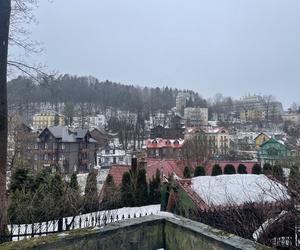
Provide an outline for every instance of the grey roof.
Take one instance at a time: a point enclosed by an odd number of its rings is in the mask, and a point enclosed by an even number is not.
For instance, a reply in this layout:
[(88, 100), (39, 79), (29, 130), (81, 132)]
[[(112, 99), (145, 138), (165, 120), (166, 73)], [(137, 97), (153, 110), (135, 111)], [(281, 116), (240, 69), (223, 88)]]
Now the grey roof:
[[(87, 129), (75, 128), (69, 128), (62, 126), (57, 126), (53, 127), (48, 127), (48, 129), (52, 134), (55, 138), (61, 138), (62, 142), (76, 142), (78, 138), (79, 139), (83, 139), (86, 135), (88, 132), (88, 130)], [(90, 143), (94, 141), (90, 139)]]

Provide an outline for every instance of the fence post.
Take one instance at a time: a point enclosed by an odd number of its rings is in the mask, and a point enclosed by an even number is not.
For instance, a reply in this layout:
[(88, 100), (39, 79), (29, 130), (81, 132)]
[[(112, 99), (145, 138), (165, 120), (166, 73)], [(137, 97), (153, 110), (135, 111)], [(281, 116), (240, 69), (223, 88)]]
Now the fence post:
[(25, 234), (24, 232), (25, 236), (25, 240), (27, 237), (27, 229), (28, 225), (26, 223), (25, 226)]
[(42, 222), (39, 222), (39, 234), (41, 237), (42, 233)]
[(12, 242), (13, 239), (13, 224), (11, 224), (11, 229), (10, 236)]
[(49, 224), (47, 220), (46, 222), (46, 235), (48, 235), (48, 228)]
[(58, 232), (62, 232), (63, 230), (63, 218), (60, 218), (58, 221)]
[(34, 223), (32, 223), (31, 226), (31, 238), (35, 237), (34, 236)]
[(20, 224), (18, 224), (18, 241), (20, 237)]
[(69, 231), (69, 227), (67, 218), (65, 218), (65, 231)]
[(79, 228), (81, 228), (82, 220), (81, 216), (79, 219)]

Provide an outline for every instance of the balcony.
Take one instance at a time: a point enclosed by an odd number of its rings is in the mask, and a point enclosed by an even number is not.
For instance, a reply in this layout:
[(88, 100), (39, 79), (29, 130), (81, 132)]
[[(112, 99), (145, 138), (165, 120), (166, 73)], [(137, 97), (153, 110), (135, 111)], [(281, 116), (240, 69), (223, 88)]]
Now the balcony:
[(203, 249), (208, 250), (212, 249), (216, 250), (227, 249), (244, 249), (248, 250), (255, 249), (272, 249), (267, 247), (211, 227), (204, 224), (168, 213), (161, 213), (161, 216), (154, 215), (112, 223), (102, 228), (97, 227), (84, 230), (75, 230), (48, 237), (35, 238), (24, 241), (6, 243), (0, 246), (6, 249), (54, 249), (76, 249), (80, 250), (99, 249), (121, 249), (125, 250), (138, 249), (168, 249), (172, 250), (187, 249)]

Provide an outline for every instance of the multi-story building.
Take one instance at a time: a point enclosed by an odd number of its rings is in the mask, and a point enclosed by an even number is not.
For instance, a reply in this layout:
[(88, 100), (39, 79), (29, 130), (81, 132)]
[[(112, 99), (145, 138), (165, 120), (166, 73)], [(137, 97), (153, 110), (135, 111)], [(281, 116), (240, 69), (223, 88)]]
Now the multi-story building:
[(185, 137), (188, 140), (197, 137), (197, 139), (201, 141), (204, 148), (204, 146), (209, 151), (209, 155), (214, 156), (227, 155), (229, 151), (230, 147), (230, 141), (229, 134), (228, 130), (222, 127), (207, 127), (203, 128), (195, 128), (188, 131)]
[(190, 93), (184, 92), (179, 92), (176, 98), (176, 108), (177, 112), (181, 114), (182, 115), (183, 115), (183, 111), (186, 106), (187, 100), (192, 97), (191, 96)]
[(70, 129), (66, 127), (57, 126), (55, 127), (47, 127), (38, 135), (33, 145), (31, 145), (31, 154), (33, 158), (32, 162), (35, 170), (42, 167), (46, 167), (66, 173), (81, 172), (87, 172), (95, 164), (96, 152), (96, 142), (91, 136), (88, 130), (82, 129)]
[(287, 112), (283, 114), (282, 117), (283, 121), (290, 122), (296, 125), (300, 125), (300, 113), (294, 112)]
[(185, 123), (187, 127), (194, 127), (207, 126), (208, 122), (208, 108), (192, 107), (188, 107), (184, 108), (184, 115)]
[(282, 116), (283, 112), (283, 108), (282, 103), (281, 103), (277, 101), (273, 101), (270, 99), (264, 99), (263, 97), (254, 95), (255, 96), (247, 96), (238, 101), (235, 102), (233, 106), (235, 111), (236, 111), (240, 114), (240, 118), (242, 122), (254, 121), (273, 120), (279, 119)]
[(131, 165), (132, 153), (128, 152), (125, 150), (118, 148), (114, 145), (108, 145), (98, 151), (97, 156), (97, 164), (102, 168), (108, 168), (112, 166), (113, 164), (122, 165)]
[(64, 116), (55, 112), (46, 112), (44, 113), (39, 113), (34, 115), (33, 118), (33, 128), (38, 129), (43, 129), (47, 127), (58, 126), (64, 126), (65, 124)]
[(148, 140), (146, 145), (148, 158), (167, 159), (174, 159), (172, 160), (180, 159), (182, 155), (181, 152), (182, 147), (184, 144), (184, 140), (180, 139), (173, 140), (165, 139), (158, 138), (153, 140), (151, 139)]

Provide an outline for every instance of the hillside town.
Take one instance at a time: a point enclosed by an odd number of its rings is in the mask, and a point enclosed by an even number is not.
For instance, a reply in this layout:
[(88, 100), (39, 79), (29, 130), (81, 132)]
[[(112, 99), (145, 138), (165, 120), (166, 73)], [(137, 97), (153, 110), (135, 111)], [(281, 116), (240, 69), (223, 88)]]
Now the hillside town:
[[(75, 104), (72, 115), (66, 113), (67, 104), (37, 103), (28, 105), (34, 109), (25, 113), (11, 108), (11, 120), (9, 130), (8, 167), (7, 172), (9, 187), (13, 199), (9, 213), (14, 223), (24, 223), (24, 217), (34, 211), (19, 212), (25, 205), (18, 199), (25, 199), (13, 185), (20, 185), (41, 174), (61, 178), (60, 182), (73, 183), (77, 199), (82, 199), (82, 204), (73, 204), (74, 209), (61, 213), (67, 215), (82, 212), (89, 213), (99, 209), (104, 210), (160, 204), (162, 210), (174, 213), (219, 228), (228, 232), (272, 246), (288, 246), (299, 243), (293, 237), (298, 223), (291, 229), (290, 217), (296, 207), (291, 209), (291, 202), (295, 202), (293, 196), (299, 189), (298, 185), (300, 156), (299, 107), (294, 107), (285, 111), (282, 104), (269, 96), (250, 95), (234, 101), (226, 107), (227, 99), (218, 99), (219, 103), (210, 100), (200, 105), (196, 103), (192, 92), (179, 92), (174, 100), (174, 107), (167, 110), (142, 115), (129, 110), (123, 110), (112, 107), (96, 110), (83, 109)], [(283, 216), (282, 220), (275, 222), (282, 227), (289, 227), (283, 232), (274, 232), (273, 225), (268, 225), (260, 231), (265, 222), (277, 216)], [(245, 214), (243, 220), (252, 221), (245, 229), (238, 224), (238, 213)], [(87, 103), (83, 107), (92, 105)]]
[(194, 1), (140, 1), (136, 0), (76, 1), (0, 0), (0, 250), (57, 250), (161, 250), (300, 249), (300, 148), (299, 55), (300, 1), (294, 0)]

